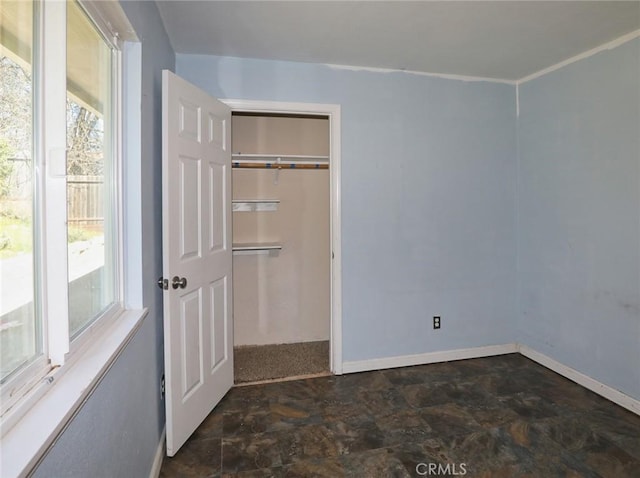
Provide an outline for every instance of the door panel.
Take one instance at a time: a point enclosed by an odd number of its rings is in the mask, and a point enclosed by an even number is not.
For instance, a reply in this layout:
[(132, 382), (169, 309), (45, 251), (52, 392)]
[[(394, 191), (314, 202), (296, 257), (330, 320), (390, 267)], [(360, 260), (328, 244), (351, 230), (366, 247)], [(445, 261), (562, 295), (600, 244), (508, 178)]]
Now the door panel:
[(209, 141), (213, 143), (218, 147), (225, 151), (227, 150), (226, 137), (226, 130), (228, 125), (227, 118), (209, 114), (209, 125), (208, 129), (209, 133)]
[[(167, 454), (172, 457), (233, 384), (233, 337), (231, 287), (232, 282), (230, 169), (231, 159), (227, 146), (230, 141), (230, 109), (172, 73), (163, 71), (163, 276), (169, 280), (169, 287), (163, 295), (165, 357)], [(176, 288), (172, 283), (175, 277)]]
[(211, 252), (217, 252), (225, 249), (225, 239), (226, 235), (225, 226), (226, 223), (225, 218), (224, 202), (226, 194), (225, 179), (226, 175), (225, 173), (226, 165), (214, 164), (210, 164), (209, 172), (210, 192), (209, 202), (210, 220), (210, 225), (209, 238), (210, 236), (209, 248)]
[(183, 156), (180, 159), (180, 175), (179, 179), (180, 189), (180, 195), (179, 199), (181, 206), (180, 211), (181, 259), (188, 259), (195, 256), (200, 257), (200, 217), (201, 213), (200, 186), (201, 181), (200, 174), (200, 159)]
[(181, 98), (178, 99), (180, 116), (179, 136), (185, 140), (200, 143), (201, 134), (200, 129), (200, 116), (201, 112), (200, 108), (186, 100)]
[(211, 330), (212, 334), (211, 341), (212, 345), (211, 356), (212, 369), (211, 372), (227, 358), (228, 352), (227, 344), (224, 340), (225, 335), (225, 322), (221, 320), (216, 321), (214, 317), (219, 317), (227, 315), (227, 304), (226, 300), (227, 294), (227, 282), (225, 277), (211, 284), (211, 307), (213, 320)]
[(182, 401), (186, 400), (189, 394), (195, 391), (196, 387), (200, 386), (203, 381), (202, 365), (203, 363), (201, 337), (202, 322), (201, 305), (201, 297), (200, 290), (196, 290), (191, 292), (180, 299), (181, 325), (181, 336), (182, 340), (181, 347), (183, 352), (182, 363), (182, 374), (183, 378), (182, 385)]

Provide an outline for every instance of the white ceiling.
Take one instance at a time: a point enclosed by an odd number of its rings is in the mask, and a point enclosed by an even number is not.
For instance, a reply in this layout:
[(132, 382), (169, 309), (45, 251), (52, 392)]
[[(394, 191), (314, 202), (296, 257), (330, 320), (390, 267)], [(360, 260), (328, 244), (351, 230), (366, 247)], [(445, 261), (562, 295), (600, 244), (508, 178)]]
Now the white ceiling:
[(174, 1), (158, 0), (158, 7), (175, 52), (347, 65), (512, 80), (520, 79), (581, 53), (640, 29), (640, 1), (423, 1), (419, 2), (391, 1), (364, 2), (356, 1)]

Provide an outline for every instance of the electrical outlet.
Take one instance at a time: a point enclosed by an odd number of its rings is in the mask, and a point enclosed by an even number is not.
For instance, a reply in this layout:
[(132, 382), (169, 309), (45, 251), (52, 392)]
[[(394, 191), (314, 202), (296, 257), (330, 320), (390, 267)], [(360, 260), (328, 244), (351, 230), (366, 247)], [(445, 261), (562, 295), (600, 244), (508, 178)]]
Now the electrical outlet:
[(433, 319), (433, 329), (440, 329), (441, 327), (441, 317), (439, 316), (434, 316)]
[(165, 378), (164, 373), (161, 379), (160, 387), (161, 395), (161, 399), (164, 399), (165, 393)]

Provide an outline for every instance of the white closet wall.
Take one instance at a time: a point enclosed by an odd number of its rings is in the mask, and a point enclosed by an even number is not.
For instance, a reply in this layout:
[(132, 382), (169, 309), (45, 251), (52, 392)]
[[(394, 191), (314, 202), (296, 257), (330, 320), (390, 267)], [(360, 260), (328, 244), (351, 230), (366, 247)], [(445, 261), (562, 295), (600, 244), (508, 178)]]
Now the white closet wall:
[[(233, 169), (233, 200), (280, 200), (275, 211), (233, 212), (233, 244), (277, 243), (283, 247), (280, 251), (270, 253), (234, 255), (233, 267), (234, 305), (234, 345), (253, 345), (328, 340), (330, 328), (330, 298), (329, 169), (311, 170)], [(232, 145), (234, 153), (318, 156), (329, 156), (329, 123), (327, 118), (265, 116), (242, 116), (234, 115), (232, 119)]]

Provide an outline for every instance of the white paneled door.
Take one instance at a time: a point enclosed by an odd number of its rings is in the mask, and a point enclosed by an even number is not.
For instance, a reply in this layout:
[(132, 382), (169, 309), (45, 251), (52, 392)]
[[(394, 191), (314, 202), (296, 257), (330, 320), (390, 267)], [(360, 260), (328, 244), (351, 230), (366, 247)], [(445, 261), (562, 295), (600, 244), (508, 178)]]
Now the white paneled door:
[(163, 74), (163, 281), (158, 283), (164, 288), (164, 336), (166, 395), (166, 425), (167, 455), (173, 456), (231, 387), (233, 383), (231, 204), (230, 108), (226, 106), (166, 69)]

